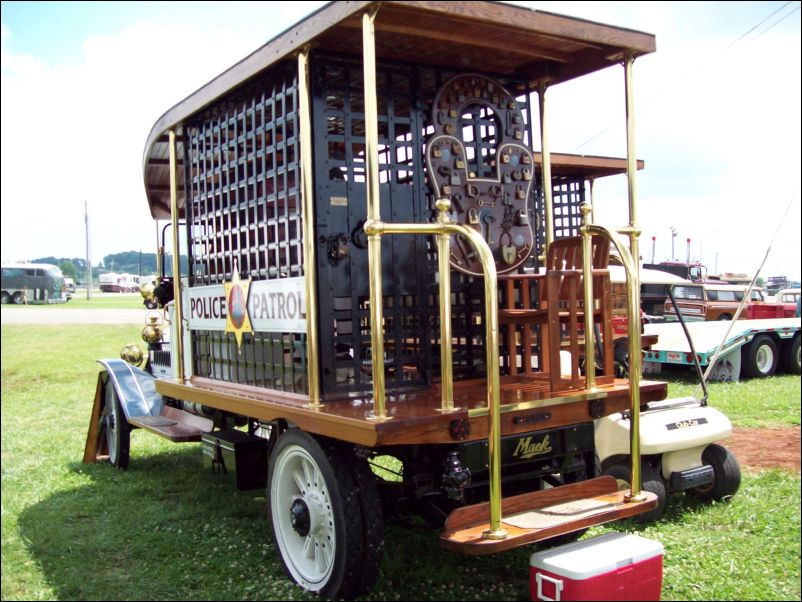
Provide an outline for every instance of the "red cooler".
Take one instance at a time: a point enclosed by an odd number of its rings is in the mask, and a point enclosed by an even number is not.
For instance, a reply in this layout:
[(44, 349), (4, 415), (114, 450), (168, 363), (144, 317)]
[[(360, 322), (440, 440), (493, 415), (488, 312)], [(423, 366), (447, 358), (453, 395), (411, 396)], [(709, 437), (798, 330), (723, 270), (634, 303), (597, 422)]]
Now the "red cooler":
[(531, 599), (541, 601), (620, 600), (660, 601), (662, 581), (662, 567), (663, 547), (661, 543), (634, 535), (608, 533), (601, 536), (532, 554), (530, 564)]

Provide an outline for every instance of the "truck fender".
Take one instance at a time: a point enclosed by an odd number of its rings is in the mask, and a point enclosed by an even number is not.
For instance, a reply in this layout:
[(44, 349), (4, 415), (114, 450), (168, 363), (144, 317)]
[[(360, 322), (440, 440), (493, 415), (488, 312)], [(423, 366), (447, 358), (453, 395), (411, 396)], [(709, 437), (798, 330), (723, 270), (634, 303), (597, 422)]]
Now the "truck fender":
[(98, 361), (106, 370), (112, 382), (127, 420), (135, 416), (151, 415), (158, 416), (164, 404), (162, 396), (156, 392), (155, 383), (155, 377), (149, 373), (128, 363), (121, 359), (99, 359)]

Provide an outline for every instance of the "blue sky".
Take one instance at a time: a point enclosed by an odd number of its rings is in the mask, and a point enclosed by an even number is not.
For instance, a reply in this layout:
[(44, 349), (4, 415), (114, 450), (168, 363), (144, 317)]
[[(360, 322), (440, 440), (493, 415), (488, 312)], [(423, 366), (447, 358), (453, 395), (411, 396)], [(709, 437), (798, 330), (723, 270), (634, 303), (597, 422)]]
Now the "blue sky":
[[(84, 257), (83, 206), (89, 201), (93, 263), (109, 253), (131, 250), (153, 251), (155, 234), (142, 187), (141, 160), (148, 131), (163, 112), (213, 77), (324, 3), (312, 2), (2, 2), (2, 148), (1, 243), (3, 261), (47, 256)], [(657, 36), (657, 52), (635, 62), (637, 154), (647, 165), (638, 175), (642, 256), (651, 261), (651, 236), (656, 236), (655, 260), (669, 259), (675, 227), (674, 256), (685, 259), (689, 237), (692, 257), (721, 272), (755, 272), (783, 215), (788, 210), (763, 275), (800, 276), (800, 130), (800, 2), (518, 2), (530, 7), (649, 32)], [(622, 69), (612, 68), (593, 76), (588, 83), (570, 82), (549, 91), (551, 149), (556, 152), (625, 156)], [(599, 221), (613, 227), (626, 223), (626, 178), (621, 176), (599, 181), (596, 186)]]

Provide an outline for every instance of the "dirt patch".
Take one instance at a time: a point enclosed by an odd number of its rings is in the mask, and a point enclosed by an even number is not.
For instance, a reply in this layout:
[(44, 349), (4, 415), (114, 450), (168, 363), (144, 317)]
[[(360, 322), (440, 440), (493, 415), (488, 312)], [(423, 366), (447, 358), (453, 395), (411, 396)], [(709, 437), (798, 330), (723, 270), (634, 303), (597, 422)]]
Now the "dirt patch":
[(734, 454), (742, 469), (756, 470), (770, 468), (778, 468), (799, 472), (802, 453), (800, 426), (772, 429), (734, 427), (732, 437), (723, 443)]

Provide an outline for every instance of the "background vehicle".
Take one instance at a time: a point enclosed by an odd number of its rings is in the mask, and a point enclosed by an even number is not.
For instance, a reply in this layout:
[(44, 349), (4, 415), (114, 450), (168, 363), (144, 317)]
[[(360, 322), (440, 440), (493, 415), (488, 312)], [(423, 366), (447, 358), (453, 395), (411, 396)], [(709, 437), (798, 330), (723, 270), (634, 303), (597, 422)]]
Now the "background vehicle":
[[(720, 443), (732, 435), (732, 424), (723, 413), (707, 405), (706, 400), (687, 398), (647, 403), (640, 416), (643, 489), (655, 493), (659, 500), (657, 508), (636, 518), (640, 523), (658, 519), (662, 514), (668, 493), (684, 492), (706, 502), (726, 500), (739, 490), (741, 476), (740, 467), (734, 455)], [(624, 486), (629, 483), (629, 450), (620, 442), (625, 441), (631, 427), (631, 418), (625, 413), (608, 416), (597, 421), (595, 434), (602, 473), (612, 475)]]
[(112, 292), (121, 293), (138, 292), (139, 286), (136, 275), (124, 273), (122, 274), (112, 273), (99, 274), (99, 285), (101, 292)]
[[(702, 283), (696, 283), (689, 285), (674, 285), (672, 290), (684, 319), (689, 322), (701, 321), (732, 320), (741, 302), (744, 298), (746, 287), (737, 285)], [(676, 313), (670, 301), (665, 301), (664, 306), (664, 313), (668, 321), (676, 320)]]
[(49, 264), (11, 263), (2, 265), (2, 283), (1, 300), (3, 304), (11, 303), (22, 304), (62, 303), (68, 300), (64, 278), (60, 268)]
[[(640, 290), (641, 308), (647, 316), (663, 316), (665, 312), (665, 304), (668, 297), (668, 287), (676, 285), (692, 285), (691, 281), (675, 275), (670, 272), (642, 267), (640, 271)], [(626, 276), (623, 267), (612, 265), (610, 269), (612, 294), (614, 299), (614, 313), (624, 315), (626, 307)]]
[(669, 273), (683, 279), (695, 282), (707, 281), (708, 277), (708, 272), (706, 266), (698, 262), (665, 261), (660, 263), (643, 263), (643, 269), (662, 271)]
[[(741, 376), (756, 377), (772, 376), (777, 370), (795, 374), (800, 374), (800, 318), (795, 318), (778, 319), (738, 320), (732, 325), (725, 322), (697, 322), (687, 324), (697, 357), (703, 367), (709, 366), (723, 342), (710, 374), (710, 380), (738, 381)], [(665, 367), (669, 366), (690, 368), (693, 364), (693, 354), (679, 323), (665, 324), (648, 324), (644, 327), (647, 334), (657, 336), (657, 341), (645, 355), (644, 371), (651, 374), (657, 374)]]
[(800, 289), (784, 289), (777, 292), (773, 301), (765, 301), (762, 303), (750, 303), (745, 310), (745, 319), (764, 319), (793, 317), (797, 317), (797, 305), (800, 294)]
[[(542, 138), (540, 157), (533, 152), (532, 93), (624, 61), (630, 76), (633, 57), (654, 51), (654, 36), (496, 3), (330, 3), (170, 109), (151, 130), (144, 153), (143, 174), (152, 217), (172, 220), (174, 274), (180, 274), (178, 241), (184, 239), (189, 258), (187, 277), (167, 277), (164, 269), (153, 292), (170, 324), (153, 313), (142, 335), (148, 344), (146, 370), (135, 368), (144, 354), (127, 346), (124, 360), (102, 359), (84, 460), (104, 455), (118, 468), (129, 465), (130, 429), (139, 427), (177, 442), (202, 440), (204, 462), (235, 477), (238, 487), (265, 486), (275, 547), (289, 576), (306, 589), (331, 598), (356, 596), (370, 587), (378, 572), (385, 523), (415, 513), (440, 528), (443, 547), (464, 554), (487, 554), (583, 531), (587, 527), (653, 510), (658, 496), (640, 489), (639, 471), (633, 471), (630, 497), (611, 476), (597, 476), (593, 420), (666, 397), (666, 383), (640, 381), (640, 330), (630, 328), (633, 362), (629, 381), (614, 378), (608, 257), (614, 244), (629, 270), (637, 270), (637, 227), (628, 228), (629, 244), (588, 218), (582, 175), (553, 172), (547, 139)], [(581, 370), (585, 357), (595, 356), (594, 331), (599, 330), (600, 370)], [(638, 291), (630, 286), (628, 307), (637, 323)], [(633, 431), (629, 441), (637, 468), (639, 436)], [(626, 160), (628, 177), (633, 180), (637, 163), (633, 154)], [(488, 52), (488, 43), (509, 45), (500, 53)], [(390, 456), (393, 474), (376, 467)]]

